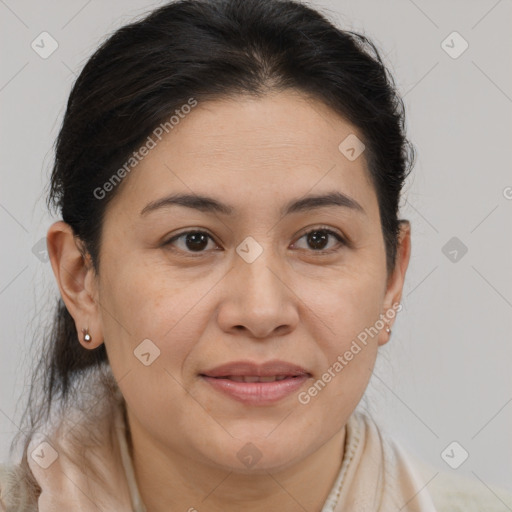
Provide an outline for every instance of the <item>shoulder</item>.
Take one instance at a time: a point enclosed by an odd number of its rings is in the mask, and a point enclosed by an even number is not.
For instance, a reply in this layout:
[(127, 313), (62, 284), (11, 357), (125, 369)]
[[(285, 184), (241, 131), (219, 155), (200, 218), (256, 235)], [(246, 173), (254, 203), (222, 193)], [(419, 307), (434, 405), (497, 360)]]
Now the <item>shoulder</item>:
[(512, 510), (512, 492), (471, 477), (442, 470), (414, 458), (416, 467), (426, 484), (438, 512), (479, 512), (483, 511), (490, 512), (502, 512), (506, 510)]
[(32, 495), (23, 476), (23, 470), (19, 465), (5, 464), (0, 463), (0, 512), (37, 512), (37, 504), (30, 500)]

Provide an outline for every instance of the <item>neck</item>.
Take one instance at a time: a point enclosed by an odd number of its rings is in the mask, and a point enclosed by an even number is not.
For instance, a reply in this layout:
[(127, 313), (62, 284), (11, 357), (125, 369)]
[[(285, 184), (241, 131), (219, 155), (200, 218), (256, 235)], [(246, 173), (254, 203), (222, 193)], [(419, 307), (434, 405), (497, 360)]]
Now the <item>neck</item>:
[(148, 512), (166, 512), (170, 510), (180, 510), (190, 512), (238, 512), (241, 508), (246, 512), (252, 512), (264, 510), (278, 510), (282, 512), (294, 512), (301, 510), (320, 512), (340, 470), (343, 455), (346, 431), (344, 427), (317, 450), (292, 466), (280, 471), (267, 471), (256, 474), (245, 474), (224, 470), (205, 464), (179, 453), (165, 451), (144, 435), (139, 424), (130, 417), (131, 438), (129, 443), (139, 492)]

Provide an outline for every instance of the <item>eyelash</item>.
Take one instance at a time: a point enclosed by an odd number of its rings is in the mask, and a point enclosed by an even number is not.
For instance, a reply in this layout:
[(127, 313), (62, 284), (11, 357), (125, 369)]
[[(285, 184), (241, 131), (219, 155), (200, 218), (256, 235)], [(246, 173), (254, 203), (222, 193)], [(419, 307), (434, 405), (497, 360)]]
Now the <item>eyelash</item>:
[[(302, 234), (297, 241), (314, 232), (323, 232), (334, 237), (339, 242), (340, 246), (326, 250), (315, 250), (311, 249), (310, 251), (318, 255), (326, 255), (340, 250), (344, 246), (348, 246), (347, 242), (340, 234), (325, 226), (318, 226)], [(193, 233), (197, 234), (198, 233), (205, 234), (215, 243), (216, 243), (212, 236), (207, 231), (196, 229), (198, 230), (191, 230), (180, 233), (174, 236), (162, 244), (166, 247), (170, 247), (175, 252), (185, 253), (187, 257), (197, 257), (203, 255), (206, 251), (185, 251), (178, 249), (172, 247), (172, 243), (186, 235)]]

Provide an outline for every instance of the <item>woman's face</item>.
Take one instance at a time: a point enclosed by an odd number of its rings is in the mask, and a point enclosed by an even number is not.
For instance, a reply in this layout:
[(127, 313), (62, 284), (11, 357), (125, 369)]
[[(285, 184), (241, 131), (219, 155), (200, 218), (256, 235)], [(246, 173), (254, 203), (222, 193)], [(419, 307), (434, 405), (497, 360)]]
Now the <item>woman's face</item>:
[[(104, 222), (98, 277), (91, 280), (89, 290), (98, 305), (94, 316), (80, 319), (76, 325), (88, 324), (96, 338), (104, 339), (112, 369), (126, 400), (132, 431), (162, 451), (231, 470), (244, 471), (250, 465), (244, 455), (260, 458), (255, 470), (284, 468), (312, 453), (341, 430), (361, 398), (371, 376), (378, 348), (390, 338), (379, 319), (399, 301), (408, 257), (400, 254), (395, 274), (387, 281), (385, 252), (376, 194), (368, 176), (364, 152), (354, 160), (356, 153), (339, 144), (358, 131), (324, 105), (289, 91), (256, 99), (248, 97), (198, 104), (128, 174), (108, 208)], [(258, 376), (258, 368), (235, 368), (220, 370), (215, 380), (212, 369), (229, 363), (246, 362), (262, 365), (276, 360), (305, 369), (305, 378), (286, 366), (270, 368), (271, 375), (287, 376), (282, 382), (240, 382), (241, 375)], [(164, 200), (177, 195), (186, 195), (188, 206)], [(316, 196), (328, 196), (328, 200), (306, 201)]]

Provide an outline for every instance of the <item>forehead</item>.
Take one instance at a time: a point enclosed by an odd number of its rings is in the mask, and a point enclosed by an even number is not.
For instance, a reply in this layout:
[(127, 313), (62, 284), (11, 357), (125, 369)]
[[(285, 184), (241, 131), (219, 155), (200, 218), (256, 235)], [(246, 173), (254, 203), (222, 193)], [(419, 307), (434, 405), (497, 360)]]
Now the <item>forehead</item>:
[(150, 202), (175, 192), (222, 198), (238, 213), (257, 204), (279, 203), (279, 209), (292, 198), (334, 190), (353, 198), (370, 213), (375, 206), (376, 197), (368, 175), (364, 151), (357, 159), (349, 159), (339, 145), (349, 137), (363, 138), (354, 127), (322, 103), (293, 91), (287, 91), (258, 98), (246, 96), (200, 103), (187, 115), (183, 115), (170, 131), (166, 133), (130, 173), (114, 201), (138, 208), (138, 213)]

